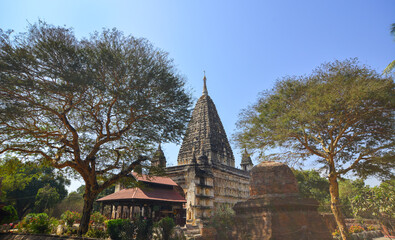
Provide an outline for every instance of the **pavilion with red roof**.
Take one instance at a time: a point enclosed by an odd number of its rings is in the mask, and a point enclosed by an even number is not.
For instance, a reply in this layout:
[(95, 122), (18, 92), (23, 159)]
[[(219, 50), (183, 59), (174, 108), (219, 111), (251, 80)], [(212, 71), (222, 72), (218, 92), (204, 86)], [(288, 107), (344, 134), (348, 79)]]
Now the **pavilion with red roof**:
[[(186, 202), (181, 188), (171, 179), (166, 177), (142, 175), (133, 172), (132, 175), (136, 181), (142, 183), (140, 187), (122, 189), (97, 200), (97, 202), (102, 203), (102, 213), (111, 219), (115, 218), (134, 219), (139, 217), (150, 218), (154, 220), (158, 220), (164, 217), (169, 216), (175, 219), (177, 225), (185, 225), (185, 209), (183, 206)], [(110, 207), (107, 212), (104, 211), (107, 205)]]

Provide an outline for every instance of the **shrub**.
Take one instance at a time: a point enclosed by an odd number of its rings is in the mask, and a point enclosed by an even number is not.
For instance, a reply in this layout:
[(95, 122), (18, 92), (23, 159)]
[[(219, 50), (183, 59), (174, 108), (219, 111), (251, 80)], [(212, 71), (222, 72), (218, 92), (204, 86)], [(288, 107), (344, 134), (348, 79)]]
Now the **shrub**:
[(95, 212), (92, 214), (91, 215), (90, 219), (91, 223), (99, 224), (103, 224), (107, 219), (106, 217), (99, 212)]
[(5, 216), (0, 223), (1, 224), (5, 224), (10, 223), (18, 219), (17, 211), (16, 210), (12, 205), (8, 205), (3, 207), (2, 210), (6, 212), (5, 215)]
[(72, 212), (68, 210), (61, 215), (61, 219), (64, 220), (67, 226), (72, 227), (72, 226), (77, 219), (78, 221), (81, 217), (81, 214), (78, 212)]
[(85, 235), (85, 237), (94, 238), (104, 239), (108, 238), (108, 233), (103, 229), (90, 228)]
[(33, 233), (50, 233), (50, 232), (52, 228), (51, 220), (46, 213), (41, 213), (35, 214), (31, 213), (31, 214), (26, 215), (22, 221), (17, 225), (18, 230), (22, 232)]
[(349, 233), (356, 233), (363, 232), (364, 230), (364, 228), (358, 225), (353, 225), (349, 227)]
[(57, 228), (59, 224), (60, 226), (60, 221), (57, 219), (53, 217), (51, 217), (50, 220), (50, 231), (52, 234), (56, 234)]
[(153, 223), (151, 220), (147, 219), (148, 220), (140, 219), (135, 221), (136, 228), (136, 240), (142, 240), (151, 239), (153, 227)]
[(70, 227), (69, 226), (63, 234), (64, 235), (68, 236), (72, 236), (77, 234), (77, 230), (79, 229), (71, 227)]
[(51, 229), (51, 223), (50, 219), (46, 213), (38, 213), (40, 214), (36, 214), (36, 216), (31, 220), (33, 220), (30, 225), (30, 229), (31, 229), (33, 233), (49, 233)]
[(158, 227), (159, 227), (162, 234), (162, 236), (163, 240), (169, 240), (172, 233), (174, 229), (175, 225), (174, 221), (173, 219), (169, 217), (166, 217), (162, 219), (158, 222)]
[(370, 226), (367, 226), (366, 230), (367, 228), (367, 231), (373, 231), (378, 229), (374, 226), (372, 225), (368, 225)]
[(209, 224), (217, 231), (217, 235), (218, 239), (222, 239), (224, 240), (231, 239), (232, 237), (232, 231), (235, 224), (234, 220), (234, 216), (235, 214), (232, 208), (225, 206), (221, 206), (221, 207), (217, 209), (213, 216), (211, 218)]
[(135, 225), (132, 224), (129, 220), (125, 219), (112, 219), (107, 222), (107, 230), (112, 240), (120, 240), (133, 239), (133, 237), (135, 230)]

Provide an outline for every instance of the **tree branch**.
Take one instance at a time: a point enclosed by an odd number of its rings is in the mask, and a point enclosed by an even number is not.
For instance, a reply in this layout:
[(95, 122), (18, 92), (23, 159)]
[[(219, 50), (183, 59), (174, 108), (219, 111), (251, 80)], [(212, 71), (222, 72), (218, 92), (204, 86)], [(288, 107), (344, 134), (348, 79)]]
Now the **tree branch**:
[(118, 174), (113, 176), (113, 177), (106, 181), (100, 186), (99, 187), (99, 191), (102, 191), (118, 181), (120, 179), (124, 177), (128, 174), (137, 166), (141, 164), (141, 162), (142, 162), (148, 159), (147, 157), (143, 156), (139, 156), (137, 160), (131, 163), (127, 168), (123, 170)]

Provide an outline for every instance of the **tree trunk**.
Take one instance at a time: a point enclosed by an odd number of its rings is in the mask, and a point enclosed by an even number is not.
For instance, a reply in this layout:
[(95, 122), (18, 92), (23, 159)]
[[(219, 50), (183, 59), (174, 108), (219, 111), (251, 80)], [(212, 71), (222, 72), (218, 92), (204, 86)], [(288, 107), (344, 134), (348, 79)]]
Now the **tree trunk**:
[(86, 188), (85, 190), (84, 197), (84, 203), (82, 215), (79, 228), (78, 231), (78, 235), (81, 236), (87, 232), (88, 231), (89, 223), (94, 201), (98, 194), (95, 194)]
[(339, 229), (341, 236), (343, 240), (348, 240), (349, 238), (350, 240), (348, 231), (345, 222), (344, 217), (342, 213), (340, 208), (339, 193), (337, 178), (337, 176), (330, 176), (329, 179), (329, 184), (330, 182), (329, 188), (331, 199), (331, 208), (333, 215), (334, 213), (335, 220)]

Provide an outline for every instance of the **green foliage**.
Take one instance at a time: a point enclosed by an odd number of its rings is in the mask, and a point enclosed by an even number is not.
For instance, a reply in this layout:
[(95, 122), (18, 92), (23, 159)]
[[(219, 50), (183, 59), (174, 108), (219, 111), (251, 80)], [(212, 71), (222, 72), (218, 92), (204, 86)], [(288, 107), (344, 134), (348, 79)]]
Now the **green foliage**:
[(131, 239), (133, 238), (136, 226), (131, 223), (130, 220), (124, 219), (112, 219), (107, 222), (107, 229), (108, 233), (112, 240), (122, 240)]
[(44, 212), (46, 209), (51, 208), (57, 203), (58, 203), (60, 197), (56, 189), (48, 185), (44, 187), (39, 189), (36, 196), (35, 206), (35, 210), (38, 212)]
[(48, 208), (53, 207), (55, 203), (61, 200), (67, 196), (66, 186), (70, 184), (70, 181), (65, 178), (60, 172), (55, 172), (54, 168), (31, 162), (23, 162), (15, 157), (6, 157), (0, 160), (0, 177), (3, 177), (2, 187), (3, 193), (3, 201), (13, 205), (17, 211), (20, 220), (26, 213), (34, 211), (41, 212)]
[(355, 197), (351, 200), (353, 213), (359, 217), (379, 219), (382, 222), (389, 222), (395, 218), (395, 180), (393, 179), (382, 183), (378, 186), (371, 188), (365, 188), (361, 191), (357, 193)]
[(173, 219), (169, 217), (165, 217), (158, 222), (158, 226), (160, 230), (162, 238), (162, 240), (170, 240), (171, 235), (173, 232), (175, 226), (176, 226), (174, 221)]
[(359, 194), (363, 192), (369, 188), (363, 183), (365, 182), (361, 179), (353, 180), (346, 179), (342, 179), (339, 183), (339, 196), (341, 204), (341, 208), (342, 212), (346, 217), (351, 218), (356, 217), (353, 213), (352, 207), (351, 205), (352, 199), (353, 199)]
[[(139, 219), (132, 223), (130, 220), (124, 219), (112, 219), (107, 221), (107, 229), (108, 233), (112, 239), (117, 239), (122, 240), (131, 239), (142, 240), (151, 239), (152, 235), (153, 228), (153, 224), (151, 220)], [(167, 221), (164, 225), (169, 224)], [(167, 228), (170, 225), (166, 225)]]
[(389, 74), (395, 67), (395, 60), (393, 61), (383, 70), (383, 74)]
[(1, 220), (0, 225), (5, 224), (11, 223), (18, 219), (17, 211), (16, 210), (12, 205), (7, 205), (9, 206), (4, 206), (1, 210), (5, 212), (5, 214), (4, 212), (5, 217), (1, 216), (3, 217)]
[(91, 214), (89, 228), (86, 234), (85, 233), (85, 237), (98, 238), (103, 239), (108, 237), (108, 234), (106, 230), (105, 229), (105, 223), (107, 222), (107, 218), (99, 212), (93, 212), (95, 213)]
[[(0, 86), (1, 99), (0, 130), (2, 140), (7, 139), (7, 145), (2, 146), (1, 151), (15, 151), (40, 158), (44, 158), (59, 167), (76, 167), (69, 163), (80, 164), (75, 157), (77, 147), (81, 160), (90, 160), (95, 155), (96, 169), (100, 176), (108, 172), (114, 175), (114, 169), (121, 169), (120, 157), (127, 165), (138, 155), (151, 149), (158, 141), (178, 141), (183, 134), (190, 114), (191, 98), (184, 88), (184, 81), (175, 68), (167, 53), (155, 48), (146, 40), (124, 35), (116, 29), (102, 31), (82, 40), (77, 39), (71, 29), (49, 25), (43, 22), (29, 26), (27, 33), (13, 36), (12, 32), (0, 31)], [(99, 169), (105, 170), (111, 162), (114, 168), (100, 172)], [(73, 141), (78, 137), (79, 141)]]
[(81, 214), (78, 212), (70, 211), (68, 210), (61, 215), (61, 219), (70, 227), (72, 227), (75, 222), (76, 221), (81, 219)]
[(51, 227), (50, 232), (52, 234), (56, 234), (57, 230), (57, 227), (61, 224), (60, 220), (56, 219), (58, 218), (51, 217), (50, 220), (50, 229)]
[(2, 180), (2, 189), (3, 195), (10, 191), (15, 190), (21, 190), (25, 189), (30, 182), (35, 178), (39, 178), (40, 172), (38, 166), (32, 162), (24, 163), (15, 157), (6, 156), (6, 157), (0, 160), (0, 175), (3, 179)]
[(232, 239), (232, 231), (235, 224), (234, 218), (235, 214), (232, 208), (231, 208), (227, 206), (222, 206), (218, 208), (217, 209), (214, 214), (210, 219), (210, 221), (209, 225), (215, 228), (217, 232), (217, 239), (224, 239), (222, 240)]
[(52, 228), (51, 224), (52, 222), (51, 220), (46, 213), (41, 213), (35, 214), (31, 213), (31, 214), (26, 215), (22, 220), (17, 226), (18, 230), (22, 232), (31, 233), (43, 234), (44, 233), (50, 233)]
[(317, 200), (320, 204), (319, 211), (324, 212), (329, 212), (330, 210), (327, 206), (330, 200), (329, 187), (329, 181), (325, 178), (320, 176), (319, 172), (312, 170), (292, 170), (298, 182), (299, 192), (302, 198), (312, 198)]
[(103, 224), (106, 220), (107, 222), (107, 218), (99, 212), (95, 212), (91, 214), (91, 218), (90, 219), (92, 223), (97, 224)]
[[(392, 76), (387, 75), (383, 76), (365, 66), (360, 66), (356, 59), (323, 64), (308, 76), (292, 77), (287, 77), (277, 82), (272, 90), (263, 93), (256, 104), (243, 111), (237, 125), (238, 131), (234, 137), (240, 147), (258, 151), (260, 158), (267, 160), (292, 161), (313, 160), (327, 170), (331, 197), (331, 208), (341, 232), (342, 238), (346, 239), (348, 235), (345, 223), (340, 208), (337, 179), (347, 174), (352, 173), (363, 178), (369, 175), (374, 175), (384, 178), (393, 177), (395, 165), (394, 139), (395, 131), (394, 125), (395, 93), (395, 84)], [(264, 156), (270, 150), (270, 155)]]
[(136, 240), (141, 240), (150, 239), (152, 235), (153, 228), (153, 224), (152, 220), (148, 219), (139, 219), (134, 222), (134, 223), (136, 226)]
[[(395, 69), (395, 60), (393, 61), (384, 69), (383, 74), (389, 74), (391, 72)], [(394, 37), (395, 40), (395, 23), (393, 23), (392, 25), (391, 23), (391, 28), (390, 32)]]
[(89, 229), (85, 235), (85, 237), (94, 238), (103, 239), (107, 239), (109, 237), (108, 233), (104, 230), (103, 229), (89, 228)]
[(316, 158), (318, 164), (324, 165), (329, 170), (331, 164), (335, 163), (336, 169), (330, 169), (332, 174), (341, 175), (352, 171), (361, 176), (372, 174), (392, 175), (390, 169), (394, 168), (393, 137), (395, 133), (393, 111), (395, 107), (394, 92), (394, 80), (389, 76), (382, 76), (365, 66), (360, 66), (356, 60), (346, 60), (321, 65), (310, 76), (287, 77), (277, 82), (273, 89), (262, 94), (257, 103), (242, 112), (238, 125), (239, 130), (235, 136), (239, 146), (259, 151), (261, 157), (264, 157), (265, 150), (281, 151), (271, 156), (275, 156), (281, 159), (307, 159)]

